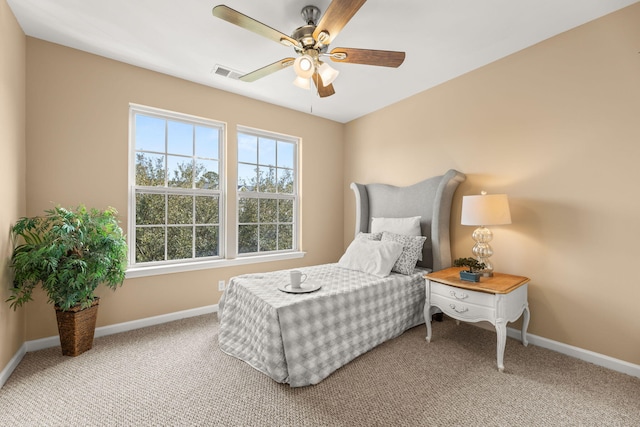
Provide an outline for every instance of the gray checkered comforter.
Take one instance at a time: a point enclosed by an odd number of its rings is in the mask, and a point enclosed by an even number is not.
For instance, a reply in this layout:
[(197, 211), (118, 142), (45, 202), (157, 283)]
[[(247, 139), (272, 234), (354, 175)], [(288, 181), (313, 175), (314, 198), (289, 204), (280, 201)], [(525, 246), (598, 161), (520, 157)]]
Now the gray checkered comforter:
[(424, 322), (423, 311), (425, 299), (424, 270), (416, 270), (412, 277), (394, 273), (383, 279), (368, 274), (341, 268), (334, 263), (298, 269), (308, 274), (308, 282), (322, 283), (322, 288), (314, 293), (302, 294), (290, 294), (277, 290), (278, 286), (289, 282), (289, 274), (286, 270), (269, 273), (238, 276), (232, 279), (225, 293), (219, 316), (220, 320), (219, 343), (221, 350), (244, 361), (277, 381), (296, 387), (316, 384), (353, 359), (410, 328)]

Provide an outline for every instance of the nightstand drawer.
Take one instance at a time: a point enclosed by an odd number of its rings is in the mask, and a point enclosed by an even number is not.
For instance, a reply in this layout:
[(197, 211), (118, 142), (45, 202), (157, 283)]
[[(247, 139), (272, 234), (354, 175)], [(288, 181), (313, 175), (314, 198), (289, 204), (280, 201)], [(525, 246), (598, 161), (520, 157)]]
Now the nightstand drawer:
[(495, 295), (488, 293), (458, 288), (443, 284), (438, 282), (430, 281), (432, 299), (436, 295), (442, 296), (451, 299), (460, 303), (466, 303), (493, 308)]
[(439, 295), (431, 294), (431, 305), (439, 307), (444, 313), (452, 317), (460, 320), (477, 321), (481, 320), (494, 321), (495, 317), (495, 310), (492, 306), (488, 306), (473, 304), (468, 302), (464, 302), (460, 300)]

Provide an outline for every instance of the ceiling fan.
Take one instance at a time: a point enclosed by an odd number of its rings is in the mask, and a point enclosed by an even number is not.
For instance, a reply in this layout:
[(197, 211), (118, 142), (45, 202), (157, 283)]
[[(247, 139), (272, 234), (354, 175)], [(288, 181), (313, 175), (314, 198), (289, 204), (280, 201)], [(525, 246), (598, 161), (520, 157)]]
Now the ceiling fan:
[(315, 84), (319, 97), (327, 97), (335, 93), (332, 83), (339, 73), (322, 60), (327, 57), (336, 62), (392, 67), (398, 68), (405, 59), (405, 52), (337, 47), (328, 52), (329, 45), (342, 29), (367, 0), (333, 0), (319, 21), (320, 11), (316, 6), (309, 5), (302, 9), (301, 14), (306, 24), (298, 28), (289, 36), (233, 9), (225, 5), (215, 6), (212, 11), (214, 16), (277, 42), (285, 46), (294, 48), (297, 57), (288, 57), (243, 75), (239, 79), (246, 82), (251, 82), (293, 65), (297, 77), (294, 82), (295, 85), (310, 90), (310, 79)]

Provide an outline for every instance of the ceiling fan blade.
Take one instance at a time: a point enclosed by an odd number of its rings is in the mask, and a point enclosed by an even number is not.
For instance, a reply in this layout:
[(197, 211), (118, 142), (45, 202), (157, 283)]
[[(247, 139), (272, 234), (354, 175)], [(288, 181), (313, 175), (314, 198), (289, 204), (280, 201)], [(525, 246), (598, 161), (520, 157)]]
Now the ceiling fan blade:
[[(366, 1), (367, 0), (333, 0), (318, 23), (318, 24), (313, 33), (313, 38), (325, 45), (329, 45), (332, 41)], [(328, 33), (328, 38), (321, 40), (319, 40), (320, 33), (324, 31)]]
[(212, 15), (231, 23), (260, 35), (287, 46), (299, 46), (299, 42), (296, 40), (258, 21), (224, 5), (217, 5), (212, 10)]
[[(333, 62), (342, 62), (360, 64), (391, 67), (399, 67), (403, 62), (405, 58), (405, 52), (379, 50), (348, 48), (339, 47), (334, 49), (330, 52), (330, 57)], [(343, 58), (340, 58), (340, 54), (347, 55)]]
[(295, 58), (285, 58), (266, 66), (251, 72), (239, 77), (239, 80), (246, 82), (252, 82), (285, 68), (294, 64)]
[(320, 76), (319, 73), (315, 72), (312, 77), (312, 79), (318, 90), (318, 95), (322, 98), (330, 96), (336, 93), (331, 83), (325, 87)]

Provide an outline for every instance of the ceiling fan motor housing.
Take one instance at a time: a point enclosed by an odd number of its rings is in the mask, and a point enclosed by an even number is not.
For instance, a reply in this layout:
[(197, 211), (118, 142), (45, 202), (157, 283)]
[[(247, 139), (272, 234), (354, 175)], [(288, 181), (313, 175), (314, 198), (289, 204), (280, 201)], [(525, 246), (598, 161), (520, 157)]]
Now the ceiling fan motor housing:
[(319, 53), (324, 53), (327, 49), (327, 45), (323, 44), (323, 40), (315, 40), (313, 34), (316, 29), (317, 23), (320, 16), (320, 9), (315, 6), (310, 5), (304, 7), (301, 11), (301, 15), (307, 25), (302, 26), (296, 29), (291, 36), (291, 37), (299, 42), (302, 46), (302, 51), (306, 51), (312, 48)]
[(302, 45), (304, 49), (315, 46), (315, 41), (313, 38), (313, 33), (315, 29), (315, 25), (306, 25), (296, 29), (290, 37), (299, 41)]

